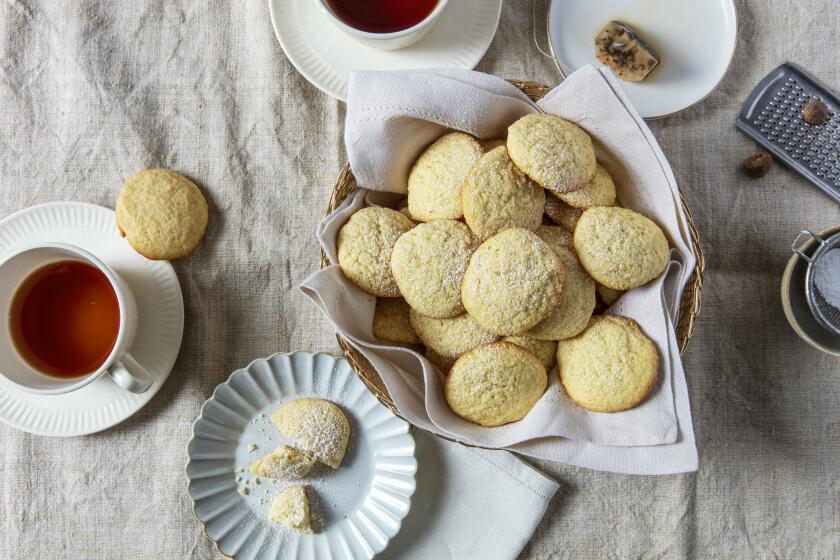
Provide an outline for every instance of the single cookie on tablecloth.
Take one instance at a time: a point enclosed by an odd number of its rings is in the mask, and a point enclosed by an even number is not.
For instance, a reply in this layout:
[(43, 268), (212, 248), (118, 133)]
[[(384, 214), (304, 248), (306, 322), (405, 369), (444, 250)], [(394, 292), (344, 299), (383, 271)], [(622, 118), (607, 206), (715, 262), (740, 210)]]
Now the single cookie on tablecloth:
[(542, 113), (534, 113), (520, 118), (509, 127), (506, 146), (513, 162), (532, 179), (545, 188), (557, 193), (571, 192), (585, 187), (593, 180), (596, 168), (596, 161), (592, 141), (588, 134), (576, 125), (559, 117)]
[(374, 336), (380, 339), (405, 344), (416, 344), (420, 341), (410, 324), (409, 316), (410, 308), (406, 301), (402, 298), (377, 298), (372, 325), (372, 332)]
[(402, 295), (412, 308), (429, 317), (442, 318), (454, 317), (464, 312), (460, 294), (460, 286), (471, 255), (478, 245), (478, 241), (467, 226), (456, 220), (437, 220), (432, 222), (422, 223), (400, 237), (395, 244), (391, 255), (390, 268)]
[(504, 146), (500, 146), (485, 154), (473, 166), (467, 175), (462, 188), (461, 196), (464, 219), (475, 235), (481, 239), (486, 239), (505, 229), (519, 227), (532, 230), (541, 224), (545, 203), (545, 191), (517, 168), (510, 159)]
[(575, 336), (585, 329), (592, 315), (596, 305), (596, 284), (583, 269), (572, 250), (555, 245), (554, 250), (560, 259), (566, 272), (563, 292), (559, 305), (552, 311), (550, 315), (529, 330), (526, 334), (531, 337), (543, 340), (562, 340)]
[(544, 212), (550, 219), (554, 223), (564, 228), (570, 232), (574, 231), (576, 224), (585, 209), (581, 208), (574, 208), (550, 194), (546, 198)]
[(574, 246), (582, 265), (592, 278), (607, 287), (617, 290), (628, 290), (642, 285), (659, 276), (666, 268), (669, 257), (669, 247), (667, 239), (659, 226), (648, 218), (631, 210), (617, 207), (594, 207), (586, 210), (579, 220), (574, 232)]
[(313, 533), (310, 515), (310, 509), (306, 486), (292, 486), (283, 490), (276, 496), (271, 505), (268, 516), (270, 521), (281, 524), (289, 528), (300, 532), (309, 534)]
[(509, 342), (525, 349), (531, 352), (540, 359), (547, 371), (551, 371), (556, 361), (556, 357), (557, 341), (540, 340), (526, 335), (517, 335), (515, 336), (508, 336), (501, 339), (502, 342)]
[(409, 174), (408, 183), (408, 204), (409, 212), (413, 219), (426, 222), (443, 219), (457, 219), (463, 217), (460, 195), (464, 179), (472, 165), (483, 155), (484, 150), (477, 140), (468, 134), (457, 132), (452, 132), (441, 137), (425, 150), (416, 161)]
[(569, 397), (586, 409), (598, 412), (618, 412), (635, 407), (645, 399), (653, 389), (658, 379), (659, 357), (655, 346), (633, 320), (619, 316), (606, 315), (593, 318), (586, 330), (576, 337), (558, 342), (557, 360), (560, 379)]
[(546, 369), (537, 356), (517, 345), (506, 342), (498, 342), (474, 349), (461, 356), (452, 367), (446, 380), (445, 389), (446, 400), (453, 412), (468, 421), (487, 427), (493, 427), (520, 420), (526, 416), (545, 391), (547, 384)]
[(484, 242), (475, 252), (470, 260), (461, 288), (462, 301), (469, 315), (486, 330), (501, 335), (513, 335), (523, 333), (547, 317), (560, 302), (563, 290), (564, 270), (561, 262), (550, 246), (531, 231), (519, 228), (512, 228), (503, 231)]
[(349, 421), (341, 409), (333, 403), (319, 398), (303, 398), (286, 403), (271, 415), (271, 419), (284, 435), (295, 443), (295, 447), (313, 454), (322, 462), (335, 469), (339, 467), (343, 459), (349, 439), (350, 431)]
[(454, 359), (476, 347), (494, 342), (498, 337), (480, 326), (466, 313), (454, 318), (440, 319), (430, 318), (412, 310), (410, 317), (412, 326), (419, 337), (427, 347), (443, 358)]
[(138, 253), (150, 259), (159, 260), (172, 260), (186, 256), (194, 249), (204, 234), (208, 221), (208, 204), (198, 187), (186, 177), (168, 169), (158, 168), (137, 172), (124, 182), (115, 207), (117, 225), (121, 233)]
[(399, 288), (391, 272), (390, 261), (393, 248), (399, 237), (415, 226), (414, 222), (396, 210), (374, 206), (361, 209), (353, 214), (339, 232), (337, 242), (339, 266), (348, 279), (367, 293), (381, 297), (400, 297)]
[(556, 193), (557, 198), (576, 208), (586, 208), (596, 206), (610, 206), (614, 204), (616, 199), (616, 189), (612, 178), (604, 167), (597, 163), (595, 175), (591, 183), (584, 187), (578, 190), (566, 193)]

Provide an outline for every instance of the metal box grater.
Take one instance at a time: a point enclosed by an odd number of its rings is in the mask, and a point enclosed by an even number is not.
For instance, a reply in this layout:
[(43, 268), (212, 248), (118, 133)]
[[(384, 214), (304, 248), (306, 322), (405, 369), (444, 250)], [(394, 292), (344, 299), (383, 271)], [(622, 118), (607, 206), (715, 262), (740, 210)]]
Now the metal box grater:
[[(840, 204), (840, 110), (840, 100), (836, 95), (792, 63), (787, 62), (777, 68), (760, 81), (744, 103), (736, 122), (737, 128), (747, 134), (781, 161), (809, 180)], [(827, 105), (830, 117), (823, 125), (810, 125), (802, 119), (803, 105), (813, 99), (819, 99)]]

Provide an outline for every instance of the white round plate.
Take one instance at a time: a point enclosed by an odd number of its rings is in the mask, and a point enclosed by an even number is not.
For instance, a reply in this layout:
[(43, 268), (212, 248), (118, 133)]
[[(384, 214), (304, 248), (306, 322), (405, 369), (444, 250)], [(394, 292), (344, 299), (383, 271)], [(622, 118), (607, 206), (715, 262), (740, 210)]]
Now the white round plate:
[(167, 261), (151, 261), (135, 252), (119, 233), (113, 210), (99, 206), (78, 202), (53, 202), (24, 209), (0, 221), (0, 259), (26, 245), (42, 241), (59, 241), (76, 245), (92, 253), (110, 266), (125, 279), (135, 297), (139, 314), (138, 332), (130, 354), (155, 377), (152, 387), (143, 394), (132, 394), (120, 388), (106, 375), (78, 390), (62, 395), (40, 395), (27, 392), (0, 377), (0, 421), (26, 432), (48, 436), (66, 437), (90, 434), (112, 427), (134, 414), (153, 398), (171, 372), (179, 351), (183, 330), (183, 301), (179, 283), (172, 265)]
[(298, 71), (310, 82), (325, 93), (346, 102), (348, 82), (351, 71), (358, 69), (385, 70), (440, 67), (473, 69), (485, 53), (495, 34), (501, 12), (502, 0), (451, 0), (429, 33), (416, 43), (408, 47), (393, 51), (383, 51), (359, 43), (337, 28), (322, 11), (316, 0), (269, 0), (270, 15), (277, 39), (289, 59)]
[[(344, 359), (324, 354), (296, 352), (257, 360), (245, 368), (235, 371), (225, 383), (220, 384), (203, 406), (188, 447), (188, 489), (197, 519), (204, 525), (206, 534), (226, 556), (244, 560), (340, 558), (367, 559), (384, 549), (390, 538), (397, 534), (410, 506), (410, 498), (415, 489), (415, 446), (407, 423), (396, 417), (369, 392)], [(275, 481), (246, 472), (250, 463), (287, 442), (269, 417), (281, 404), (306, 396), (322, 398), (340, 405), (350, 421), (351, 433), (347, 452), (341, 466), (335, 470), (319, 463), (308, 477), (298, 481)], [(302, 534), (268, 521), (268, 510), (274, 497), (286, 486), (308, 484), (316, 534)], [(246, 496), (238, 491), (243, 487), (249, 489)], [(257, 450), (249, 451), (250, 444), (256, 444)]]
[(713, 91), (726, 73), (734, 53), (737, 29), (735, 8), (732, 0), (603, 0), (595, 2), (588, 0), (552, 0), (548, 15), (548, 33), (550, 46), (561, 72), (566, 75), (587, 64), (602, 66), (595, 56), (594, 38), (610, 20), (619, 20), (633, 28), (660, 55), (660, 63), (643, 82), (635, 83), (621, 81), (622, 86), (640, 115), (645, 118), (663, 117), (683, 110), (700, 101)]

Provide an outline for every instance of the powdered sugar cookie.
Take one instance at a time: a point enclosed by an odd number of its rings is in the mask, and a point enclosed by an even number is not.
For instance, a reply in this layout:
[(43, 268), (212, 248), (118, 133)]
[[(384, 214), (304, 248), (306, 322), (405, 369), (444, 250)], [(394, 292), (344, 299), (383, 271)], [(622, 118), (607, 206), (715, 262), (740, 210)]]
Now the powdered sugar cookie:
[(591, 182), (595, 174), (596, 161), (591, 139), (580, 127), (559, 117), (542, 113), (535, 113), (524, 116), (512, 124), (508, 129), (507, 148), (513, 162), (532, 179), (545, 188), (558, 193), (570, 192), (583, 188)]
[(344, 275), (365, 292), (381, 297), (398, 297), (401, 293), (391, 272), (390, 261), (392, 249), (398, 238), (404, 233), (410, 230), (416, 224), (402, 214), (392, 209), (374, 206), (362, 209), (354, 213), (346, 224), (339, 231), (337, 242), (339, 265)]
[(400, 291), (411, 307), (426, 316), (438, 318), (454, 317), (464, 312), (460, 296), (460, 286), (470, 257), (478, 245), (478, 241), (467, 226), (456, 220), (438, 220), (420, 224), (399, 238), (393, 249), (390, 266)]
[(461, 290), (463, 304), (470, 316), (480, 325), (489, 331), (501, 335), (514, 335), (526, 331), (548, 316), (559, 303), (563, 289), (564, 271), (561, 262), (549, 245), (528, 229), (513, 228), (502, 231), (484, 242), (474, 253), (467, 268)]
[(609, 206), (613, 205), (616, 199), (616, 189), (612, 178), (604, 167), (597, 163), (595, 175), (591, 183), (578, 190), (566, 193), (556, 193), (558, 198), (573, 207), (580, 208), (586, 208), (596, 206)]
[(497, 426), (520, 420), (525, 417), (544, 392), (547, 385), (546, 369), (535, 355), (519, 346), (504, 341), (477, 348), (461, 356), (454, 364), (446, 380), (445, 389), (446, 400), (453, 412), (471, 422), (487, 427)]
[(635, 322), (625, 317), (606, 315), (593, 318), (586, 330), (577, 337), (558, 342), (557, 358), (560, 379), (569, 397), (585, 408), (599, 412), (616, 412), (633, 408), (646, 398), (656, 384), (658, 377), (659, 358), (655, 345), (641, 330)]
[(592, 278), (607, 287), (617, 290), (628, 290), (644, 284), (660, 275), (668, 264), (669, 248), (667, 239), (658, 225), (648, 218), (631, 210), (615, 207), (594, 207), (586, 210), (581, 217), (574, 232), (574, 246), (582, 265)]
[(427, 347), (443, 358), (454, 359), (476, 347), (494, 342), (498, 337), (480, 326), (467, 313), (454, 318), (444, 319), (435, 319), (420, 314), (413, 310), (410, 316), (412, 326), (419, 337)]
[(313, 454), (322, 462), (335, 469), (339, 467), (343, 459), (349, 439), (350, 426), (346, 416), (338, 406), (326, 400), (315, 398), (302, 398), (285, 404), (271, 415), (271, 419), (285, 436), (294, 442), (296, 447)]
[(442, 219), (457, 219), (462, 217), (460, 194), (464, 179), (468, 171), (484, 152), (478, 141), (470, 135), (459, 132), (454, 132), (442, 136), (422, 153), (411, 169), (408, 180), (408, 206), (410, 215), (416, 220), (427, 222)]
[(595, 283), (583, 269), (574, 253), (570, 250), (561, 246), (553, 246), (554, 251), (560, 259), (566, 272), (563, 293), (559, 304), (548, 317), (541, 321), (527, 332), (528, 336), (543, 340), (561, 340), (575, 336), (583, 330), (587, 325), (596, 305), (596, 288)]
[(500, 146), (482, 156), (467, 174), (461, 193), (462, 207), (465, 220), (475, 235), (481, 239), (485, 239), (506, 228), (519, 227), (533, 230), (541, 224), (545, 203), (545, 191), (531, 180), (515, 166), (508, 156), (506, 147)]

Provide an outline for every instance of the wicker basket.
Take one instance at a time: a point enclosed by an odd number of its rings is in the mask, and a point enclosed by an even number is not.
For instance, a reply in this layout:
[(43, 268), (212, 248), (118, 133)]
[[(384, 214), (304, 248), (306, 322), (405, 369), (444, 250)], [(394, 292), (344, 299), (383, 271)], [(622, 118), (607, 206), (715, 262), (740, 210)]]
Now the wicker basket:
[[(700, 311), (701, 303), (701, 292), (703, 284), (704, 259), (699, 240), (699, 236), (692, 216), (681, 192), (681, 198), (690, 233), (692, 248), (697, 258), (694, 270), (685, 287), (681, 302), (676, 333), (681, 355), (684, 352), (693, 333), (696, 319)], [(398, 416), (401, 417), (382, 380), (374, 368), (364, 356), (346, 342), (341, 336), (337, 335), (338, 342), (351, 366), (364, 383), (382, 403)], [(358, 188), (355, 178), (348, 164), (341, 171), (332, 192), (327, 209), (327, 214), (331, 213), (347, 197)], [(547, 94), (552, 88), (533, 82), (511, 80), (511, 82), (535, 101)], [(330, 264), (322, 250), (321, 268)]]

